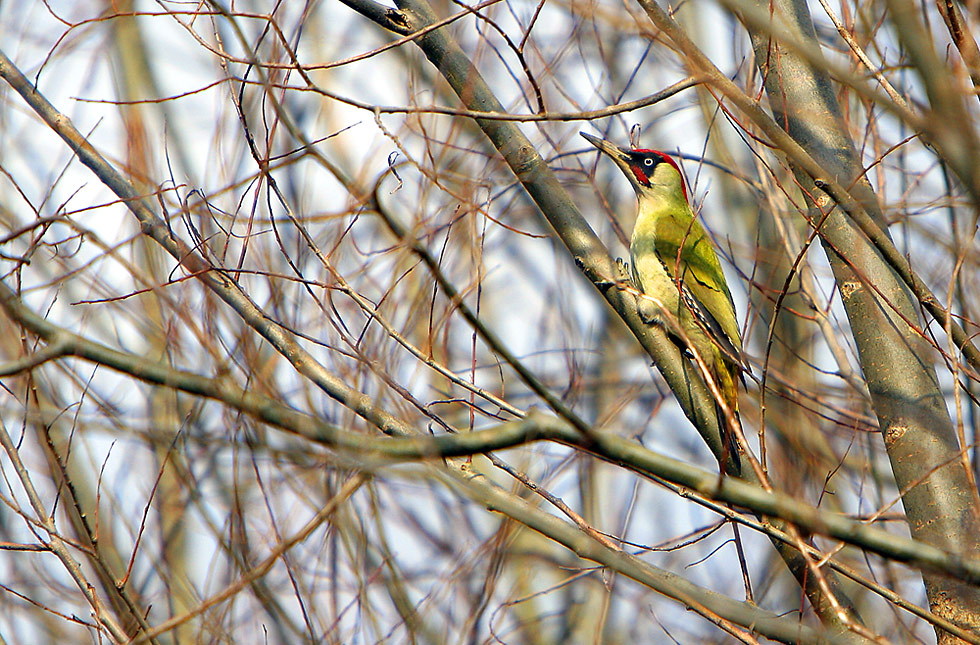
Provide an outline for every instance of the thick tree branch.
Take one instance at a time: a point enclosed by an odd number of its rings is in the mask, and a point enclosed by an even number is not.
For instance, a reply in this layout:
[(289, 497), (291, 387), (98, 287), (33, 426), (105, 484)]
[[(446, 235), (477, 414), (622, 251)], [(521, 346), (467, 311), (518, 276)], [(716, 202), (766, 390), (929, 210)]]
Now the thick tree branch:
[(834, 538), (893, 560), (980, 585), (980, 559), (972, 559), (879, 529), (855, 520), (805, 504), (796, 497), (728, 477), (719, 479), (718, 475), (648, 449), (631, 440), (609, 433), (583, 433), (567, 422), (534, 410), (523, 419), (472, 432), (426, 436), (414, 431), (408, 436), (378, 437), (355, 433), (244, 389), (227, 380), (202, 376), (108, 347), (58, 327), (27, 308), (6, 284), (0, 281), (0, 306), (8, 315), (36, 335), (60, 349), (60, 356), (81, 358), (147, 382), (221, 402), (260, 421), (337, 451), (359, 469), (374, 470), (390, 463), (471, 456), (543, 441), (551, 441), (578, 448), (644, 475), (682, 486), (710, 499), (730, 503), (767, 517), (784, 519), (806, 532)]

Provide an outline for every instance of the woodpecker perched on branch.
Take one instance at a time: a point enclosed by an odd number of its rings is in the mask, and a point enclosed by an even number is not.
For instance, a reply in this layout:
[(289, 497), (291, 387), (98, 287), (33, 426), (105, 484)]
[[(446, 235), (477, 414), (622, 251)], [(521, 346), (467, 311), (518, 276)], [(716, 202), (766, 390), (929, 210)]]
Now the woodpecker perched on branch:
[[(599, 138), (581, 132), (583, 137), (612, 159), (628, 178), (638, 198), (639, 209), (630, 244), (630, 263), (635, 286), (645, 295), (638, 298), (638, 309), (644, 320), (662, 325), (689, 356), (696, 352), (733, 417), (738, 411), (737, 381), (742, 369), (741, 339), (733, 301), (713, 244), (691, 210), (683, 177), (675, 161), (665, 154), (655, 150), (623, 148)], [(723, 414), (718, 414), (724, 437), (728, 426)]]

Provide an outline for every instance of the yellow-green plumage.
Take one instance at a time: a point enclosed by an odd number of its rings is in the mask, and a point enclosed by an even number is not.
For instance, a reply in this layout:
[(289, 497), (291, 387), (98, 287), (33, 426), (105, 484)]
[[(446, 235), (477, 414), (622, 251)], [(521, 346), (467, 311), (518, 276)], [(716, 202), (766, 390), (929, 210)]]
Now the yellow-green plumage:
[(731, 412), (738, 411), (737, 383), (741, 368), (741, 339), (733, 301), (713, 244), (691, 210), (682, 177), (676, 165), (663, 153), (650, 150), (629, 150), (583, 133), (584, 137), (615, 161), (633, 185), (639, 202), (638, 213), (630, 244), (632, 278), (640, 290), (660, 303), (669, 315), (665, 315), (655, 303), (641, 303), (641, 314), (646, 308), (647, 316), (667, 325), (668, 331), (690, 343), (704, 362)]

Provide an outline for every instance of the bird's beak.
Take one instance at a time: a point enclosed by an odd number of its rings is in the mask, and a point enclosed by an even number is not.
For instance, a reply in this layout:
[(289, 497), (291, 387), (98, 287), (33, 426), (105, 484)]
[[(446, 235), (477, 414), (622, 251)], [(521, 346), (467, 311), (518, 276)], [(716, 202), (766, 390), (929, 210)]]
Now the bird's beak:
[(629, 159), (630, 150), (618, 146), (610, 142), (580, 131), (580, 135), (604, 153), (608, 155), (618, 163), (624, 162)]
[(633, 186), (635, 190), (639, 191), (640, 187), (633, 172), (630, 168), (631, 154), (631, 150), (616, 145), (603, 139), (581, 132), (580, 133), (585, 139), (611, 158), (625, 175)]

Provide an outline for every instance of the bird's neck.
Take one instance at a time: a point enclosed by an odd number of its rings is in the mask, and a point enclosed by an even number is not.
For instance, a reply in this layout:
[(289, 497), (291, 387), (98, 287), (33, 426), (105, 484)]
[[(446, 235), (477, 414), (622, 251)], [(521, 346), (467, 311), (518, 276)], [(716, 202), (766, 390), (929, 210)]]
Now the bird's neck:
[(672, 218), (681, 222), (690, 220), (693, 215), (685, 196), (658, 190), (654, 187), (652, 191), (646, 192), (638, 196), (638, 202), (639, 206), (635, 228), (649, 234), (654, 234), (658, 223), (665, 218)]

